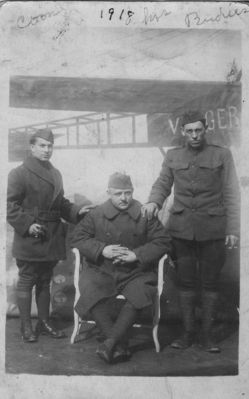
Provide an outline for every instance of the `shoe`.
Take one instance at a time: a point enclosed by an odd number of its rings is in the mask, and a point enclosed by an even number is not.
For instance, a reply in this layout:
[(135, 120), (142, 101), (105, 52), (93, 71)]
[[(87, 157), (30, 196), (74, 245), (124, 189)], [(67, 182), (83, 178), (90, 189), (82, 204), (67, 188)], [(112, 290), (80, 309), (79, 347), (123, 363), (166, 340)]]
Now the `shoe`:
[(33, 343), (38, 341), (37, 337), (33, 331), (32, 328), (31, 323), (25, 324), (27, 323), (23, 323), (21, 326), (21, 330), (22, 338), (25, 343)]
[(49, 322), (45, 320), (39, 320), (36, 326), (36, 332), (37, 336), (42, 335), (47, 335), (53, 338), (59, 339), (61, 338), (65, 338), (66, 336), (66, 334), (62, 331), (55, 328), (51, 326)]
[(106, 363), (111, 364), (113, 360), (113, 350), (108, 347), (105, 343), (101, 343), (103, 344), (99, 345), (96, 351), (96, 353), (100, 358), (106, 362)]
[(192, 332), (185, 332), (180, 338), (172, 342), (170, 346), (175, 349), (186, 349), (192, 345), (194, 341), (194, 333)]
[(201, 345), (202, 343), (202, 347), (206, 352), (213, 353), (220, 353), (221, 351), (220, 347), (216, 344), (214, 343), (210, 337), (203, 337), (202, 340)]
[(121, 344), (117, 345), (114, 351), (113, 356), (113, 363), (124, 362), (129, 361), (132, 355), (130, 350), (127, 348), (122, 346), (123, 345), (119, 345)]

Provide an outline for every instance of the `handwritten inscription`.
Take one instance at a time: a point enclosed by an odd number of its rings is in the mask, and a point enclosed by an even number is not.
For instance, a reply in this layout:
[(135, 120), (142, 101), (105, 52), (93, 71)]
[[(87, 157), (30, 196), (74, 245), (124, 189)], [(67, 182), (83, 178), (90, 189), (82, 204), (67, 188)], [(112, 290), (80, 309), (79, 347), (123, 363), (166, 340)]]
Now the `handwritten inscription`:
[(105, 17), (110, 21), (115, 19), (115, 17), (120, 20), (124, 20), (126, 25), (129, 25), (132, 21), (132, 17), (133, 17), (135, 13), (131, 10), (130, 9), (128, 10), (123, 9), (120, 11), (114, 11), (116, 10), (112, 7), (105, 11), (102, 9), (100, 13), (100, 17), (103, 18)]
[(204, 16), (202, 16), (196, 11), (191, 12), (185, 15), (185, 23), (187, 27), (198, 26), (204, 25), (209, 23), (220, 22), (224, 20), (230, 19), (236, 16), (239, 16), (246, 13), (249, 13), (249, 8), (236, 8), (224, 9), (223, 7), (219, 7), (219, 12), (214, 16), (210, 17)]
[(43, 22), (49, 18), (50, 18), (54, 17), (62, 12), (62, 9), (58, 9), (60, 10), (56, 10), (49, 12), (38, 14), (39, 15), (29, 16), (30, 17), (23, 15), (19, 16), (17, 20), (17, 27), (21, 29), (23, 29), (27, 28), (31, 26), (37, 25), (38, 23)]
[[(63, 19), (63, 27), (58, 34), (58, 37), (62, 35), (69, 30), (70, 22), (80, 25), (84, 20), (80, 12), (76, 9), (68, 9), (58, 5), (54, 10), (29, 16), (25, 15), (20, 15), (17, 19), (16, 26), (20, 29), (26, 29), (60, 15)], [(228, 7), (219, 7), (218, 12), (211, 16), (203, 15), (198, 11), (191, 11), (184, 15), (184, 19), (185, 25), (189, 28), (196, 26), (200, 26), (212, 23), (218, 23), (235, 17), (239, 17), (244, 14), (249, 13), (249, 8), (243, 7), (241, 8), (235, 7), (233, 3), (229, 3)], [(135, 22), (134, 20), (135, 12), (128, 8), (118, 9), (111, 7), (112, 8), (101, 9), (100, 12), (99, 17), (108, 21), (121, 21), (128, 25)], [(154, 23), (158, 23), (165, 18), (173, 14), (172, 12), (164, 8), (158, 12), (154, 11), (150, 11), (149, 7), (143, 7), (143, 16), (142, 23), (146, 25)]]
[(171, 13), (171, 11), (166, 11), (168, 10), (164, 9), (159, 13), (158, 14), (155, 12), (149, 12), (149, 11), (148, 7), (144, 7), (144, 18), (142, 22), (146, 25), (153, 22), (159, 22), (162, 18), (170, 15)]

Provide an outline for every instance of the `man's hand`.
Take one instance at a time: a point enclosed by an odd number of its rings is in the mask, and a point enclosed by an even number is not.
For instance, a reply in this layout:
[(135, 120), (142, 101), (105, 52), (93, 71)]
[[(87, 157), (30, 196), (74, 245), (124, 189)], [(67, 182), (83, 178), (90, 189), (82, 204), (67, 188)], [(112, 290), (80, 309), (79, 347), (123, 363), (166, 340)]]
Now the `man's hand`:
[(157, 204), (153, 202), (145, 204), (144, 204), (141, 209), (142, 216), (148, 218), (148, 220), (151, 220), (152, 218), (157, 216), (159, 211), (159, 208)]
[(96, 206), (97, 205), (90, 204), (88, 205), (86, 205), (81, 208), (78, 213), (79, 215), (83, 215), (89, 212), (89, 210), (95, 208)]
[(225, 240), (225, 244), (228, 248), (229, 249), (237, 248), (238, 241), (238, 237), (233, 235), (227, 235)]
[(110, 259), (114, 259), (119, 257), (127, 253), (128, 249), (119, 245), (115, 244), (116, 245), (109, 245), (103, 248), (102, 254), (105, 258)]
[(136, 254), (132, 251), (127, 249), (126, 251), (127, 252), (122, 255), (117, 257), (113, 262), (113, 264), (119, 263), (123, 264), (124, 263), (132, 263), (136, 261), (137, 259)]
[(35, 224), (32, 224), (29, 228), (28, 232), (30, 236), (32, 236), (36, 238), (40, 237), (43, 233), (44, 235), (43, 226), (37, 223), (33, 223)]

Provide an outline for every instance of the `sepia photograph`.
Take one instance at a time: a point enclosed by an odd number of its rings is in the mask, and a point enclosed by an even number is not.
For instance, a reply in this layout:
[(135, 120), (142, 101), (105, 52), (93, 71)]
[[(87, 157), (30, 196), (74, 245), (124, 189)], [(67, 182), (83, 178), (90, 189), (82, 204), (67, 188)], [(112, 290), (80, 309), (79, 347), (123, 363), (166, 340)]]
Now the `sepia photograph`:
[[(65, 2), (41, 1), (37, 2), (3, 2), (0, 15), (3, 52), (1, 66), (2, 147), (1, 198), (2, 209), (1, 252), (4, 293), (1, 311), (3, 330), (3, 391), (7, 398), (29, 397), (31, 390), (30, 380), (48, 384), (39, 397), (51, 396), (53, 383), (57, 388), (53, 398), (111, 398), (119, 395), (119, 382), (111, 377), (122, 377), (122, 397), (141, 397), (134, 387), (138, 380), (146, 397), (207, 397), (212, 381), (218, 385), (217, 397), (227, 398), (246, 397), (244, 376), (248, 349), (248, 304), (246, 260), (248, 256), (247, 225), (249, 176), (247, 127), (248, 73), (246, 69), (249, 10), (247, 4), (222, 2)], [(19, 396), (12, 396), (12, 377), (16, 386), (25, 380)], [(225, 386), (223, 377), (241, 379), (240, 383)], [(115, 380), (115, 393), (107, 388)], [(185, 388), (196, 382), (184, 396)], [(109, 377), (103, 383), (97, 377)], [(206, 384), (207, 392), (203, 392), (202, 383)], [(81, 376), (81, 384), (73, 384)]]

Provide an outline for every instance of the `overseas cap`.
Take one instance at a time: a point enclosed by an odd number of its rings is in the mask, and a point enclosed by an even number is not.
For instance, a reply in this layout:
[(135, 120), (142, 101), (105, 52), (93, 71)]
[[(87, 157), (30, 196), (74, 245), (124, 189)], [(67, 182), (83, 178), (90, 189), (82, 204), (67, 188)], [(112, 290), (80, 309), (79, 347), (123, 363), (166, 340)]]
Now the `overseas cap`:
[(122, 173), (117, 172), (113, 174), (109, 177), (108, 186), (108, 188), (123, 189), (133, 189), (133, 187), (130, 176)]
[(206, 127), (206, 120), (205, 115), (203, 115), (200, 111), (196, 110), (190, 110), (192, 111), (187, 111), (187, 112), (183, 114), (182, 119), (182, 126), (187, 125), (185, 124), (193, 123), (199, 121), (201, 121)]
[(30, 143), (32, 144), (36, 138), (41, 138), (50, 142), (53, 144), (54, 142), (54, 138), (53, 134), (51, 130), (47, 128), (43, 128), (45, 129), (40, 129), (35, 132), (31, 137), (30, 139)]

